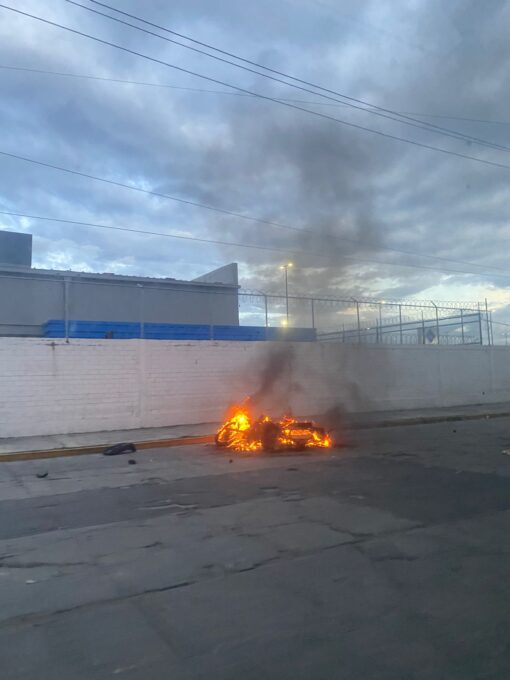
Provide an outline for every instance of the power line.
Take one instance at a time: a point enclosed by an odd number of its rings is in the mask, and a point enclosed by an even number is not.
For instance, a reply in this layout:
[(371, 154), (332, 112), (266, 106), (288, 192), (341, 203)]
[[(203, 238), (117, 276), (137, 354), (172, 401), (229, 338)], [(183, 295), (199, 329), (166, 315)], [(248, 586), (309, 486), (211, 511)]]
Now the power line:
[(0, 155), (60, 171), (70, 174), (102, 182), (141, 193), (167, 199), (191, 206), (205, 209), (238, 218), (294, 231), (304, 231), (299, 228), (259, 218), (198, 202), (143, 188), (106, 178), (101, 177), (38, 160), (4, 151), (0, 149)]
[[(144, 189), (116, 181), (103, 178), (44, 162), (3, 151), (0, 154), (72, 174), (126, 188), (190, 205), (203, 208), (247, 220), (253, 221), (280, 228), (315, 235), (315, 232), (247, 215), (197, 202)], [(195, 75), (190, 71), (117, 45), (89, 35), (76, 30), (4, 5), (0, 4), (4, 8), (78, 34), (148, 59)], [(414, 141), (396, 137), (374, 130), (346, 122), (347, 125), (363, 129), (423, 147), (462, 157), (503, 168), (510, 169), (509, 166), (422, 144)], [(382, 246), (385, 249), (418, 257), (424, 257), (451, 262), (457, 264), (480, 267), (487, 266), (467, 261), (455, 260), (438, 256), (426, 255), (400, 249)], [(232, 87), (250, 95), (277, 102), (284, 103), (277, 100), (254, 93), (196, 73), (200, 77)], [(339, 122), (344, 122), (337, 119), (314, 112), (309, 112)], [(336, 237), (337, 238), (356, 243), (364, 243), (345, 237)], [(447, 270), (453, 273), (470, 273), (475, 274), (475, 272), (460, 272), (452, 270)], [(490, 268), (503, 269), (498, 267), (489, 265)], [(378, 261), (374, 261), (379, 264), (389, 264)], [(306, 111), (308, 110), (292, 106), (300, 110)]]
[[(0, 210), (0, 214), (20, 217), (37, 220), (69, 224), (79, 226), (83, 226), (148, 235), (198, 242), (208, 244), (232, 246), (246, 248), (251, 248), (268, 251), (297, 254), (308, 254), (303, 250), (292, 250), (260, 245), (226, 241), (220, 240), (174, 234), (170, 233), (145, 230), (140, 228), (115, 226), (50, 217), (22, 213), (11, 211)], [(318, 253), (309, 253), (321, 257), (325, 256)]]
[(466, 122), (472, 122), (486, 124), (490, 124), (504, 126), (510, 126), (510, 121), (505, 121), (485, 119), (451, 115), (451, 114), (422, 113), (413, 113), (410, 115), (417, 115), (425, 117), (441, 118), (461, 121)]
[(174, 89), (195, 92), (247, 97), (252, 95), (247, 95), (235, 92), (201, 89), (162, 83), (129, 80), (103, 76), (98, 76), (90, 74), (81, 74), (26, 67), (8, 65), (0, 64), (0, 69), (27, 72), (39, 74), (85, 79), (134, 85), (164, 88)]
[[(343, 101), (323, 93), (326, 89), (312, 83), (308, 83), (289, 75), (225, 52), (209, 45), (207, 47), (223, 54), (228, 54), (236, 59), (274, 73), (278, 73), (296, 82), (289, 82), (231, 61), (159, 34), (87, 6), (73, 0), (66, 0), (68, 3), (127, 26), (197, 53), (279, 83), (344, 105), (368, 113), (429, 132), (433, 132), (459, 140), (473, 142), (487, 147), (505, 151), (510, 151), (508, 147), (460, 132), (415, 119), (408, 116), (349, 97), (340, 93), (335, 94), (349, 101)], [(156, 27), (160, 30), (182, 37), (194, 43), (203, 44), (187, 36), (182, 35), (163, 27), (94, 0), (90, 1), (143, 23)], [(318, 92), (294, 83), (297, 82), (305, 83), (319, 90)], [(351, 102), (356, 101), (363, 104), (362, 107)]]
[[(103, 76), (98, 76), (91, 74), (82, 74), (27, 67), (0, 64), (0, 69), (71, 78), (86, 79), (132, 85), (171, 89), (196, 93), (203, 94), (221, 95), (239, 97), (245, 97), (256, 99), (254, 95), (223, 90), (215, 90), (175, 85), (167, 83), (162, 83), (132, 80)], [(430, 117), (444, 118), (466, 122), (473, 122), (485, 124), (491, 124), (503, 126), (510, 126), (510, 121), (492, 120), (457, 116), (449, 114), (440, 114), (419, 112), (415, 112), (411, 115)], [(301, 104), (305, 104), (323, 106), (329, 106), (335, 108), (341, 108), (348, 105), (342, 102), (337, 103), (305, 100), (290, 98), (279, 98), (282, 101)], [(397, 112), (399, 115), (406, 112)]]
[[(215, 244), (250, 248), (302, 255), (311, 255), (328, 259), (328, 254), (309, 251), (290, 250), (252, 244), (248, 244), (180, 235), (145, 230), (138, 228), (114, 226), (52, 217), (34, 215), (11, 211), (0, 210), (0, 214), (44, 221), (61, 223), (119, 231), (131, 232), (140, 234), (157, 236)], [(353, 261), (357, 263), (374, 264), (385, 266), (401, 267), (428, 270), (451, 274), (500, 277), (510, 279), (510, 273), (506, 275), (500, 274), (488, 274), (481, 272), (472, 272), (431, 267), (424, 265), (388, 262), (346, 255), (340, 255), (341, 259)]]
[(196, 72), (139, 52), (118, 44), (111, 42), (44, 18), (14, 8), (0, 3), (0, 7), (81, 36), (153, 62), (202, 79), (246, 93), (266, 101), (277, 103), (283, 106), (310, 114), (314, 116), (386, 138), (410, 144), (414, 146), (481, 163), (490, 166), (510, 170), (510, 165), (477, 157), (409, 139), (364, 126), (299, 106), (231, 84), (227, 82)]
[[(86, 79), (132, 85), (172, 89), (202, 94), (224, 95), (228, 96), (249, 98), (256, 99), (257, 97), (251, 94), (241, 92), (221, 90), (215, 90), (174, 85), (173, 84), (152, 82), (131, 80), (88, 74), (81, 74), (18, 66), (0, 64), (0, 69), (33, 73), (45, 75), (50, 75), (82, 79)], [(343, 108), (348, 105), (344, 103), (335, 103), (304, 100), (290, 98), (279, 98), (283, 101), (294, 103), (315, 105), (322, 106), (329, 106), (337, 108)]]
[[(215, 90), (174, 85), (173, 84), (152, 82), (131, 80), (88, 74), (81, 74), (26, 67), (7, 65), (0, 64), (0, 69), (66, 77), (91, 80), (150, 87), (173, 89), (202, 94), (224, 95), (228, 96), (258, 99), (255, 95), (242, 92), (219, 90)], [(328, 102), (324, 102), (287, 98), (279, 98), (282, 101), (301, 104), (305, 104), (323, 106), (329, 106), (337, 108), (343, 108), (348, 105), (342, 102), (337, 104)]]
[[(220, 54), (231, 57), (239, 61), (262, 69), (267, 72), (287, 78), (297, 83), (311, 87), (331, 95), (339, 96), (348, 101), (370, 107), (373, 110), (395, 115), (413, 122), (423, 124), (435, 129), (456, 134), (463, 134), (428, 123), (425, 121), (417, 120), (410, 117), (411, 114), (399, 113), (394, 111), (339, 92), (296, 77), (273, 68), (269, 67), (206, 43), (181, 33), (172, 30), (101, 2), (97, 0), (88, 0), (94, 4), (100, 6), (135, 20), (186, 40), (193, 43), (214, 51)], [(313, 93), (320, 96), (318, 91)], [(476, 140), (480, 142), (485, 142), (485, 140)], [(290, 82), (285, 84), (292, 86)], [(75, 0), (67, 0), (72, 1), (76, 4)], [(91, 9), (82, 5), (86, 9)], [(207, 55), (211, 57), (214, 55)], [(470, 138), (473, 140), (477, 138)]]
[[(23, 156), (0, 150), (1, 155), (55, 170), (120, 187), (161, 198), (163, 198), (195, 207), (201, 208), (249, 221), (263, 224), (269, 226), (309, 235), (316, 237), (317, 233), (310, 229), (304, 229), (291, 225), (264, 219), (197, 202), (135, 186), (106, 178), (75, 170)], [(507, 271), (506, 269), (493, 265), (484, 265), (473, 262), (426, 254), (422, 254), (410, 251), (382, 245), (378, 248), (412, 256), (428, 258), (467, 266), (486, 267)], [(360, 245), (367, 245), (362, 241), (338, 235), (331, 235), (334, 239)]]

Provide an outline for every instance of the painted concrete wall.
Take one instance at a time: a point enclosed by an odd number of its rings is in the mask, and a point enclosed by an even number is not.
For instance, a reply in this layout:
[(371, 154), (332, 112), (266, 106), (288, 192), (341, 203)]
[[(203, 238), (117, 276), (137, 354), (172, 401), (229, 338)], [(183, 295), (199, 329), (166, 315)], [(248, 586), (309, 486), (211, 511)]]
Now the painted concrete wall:
[(298, 415), (317, 415), (338, 404), (352, 411), (382, 410), (510, 401), (510, 352), (507, 348), (451, 347), (361, 347), (331, 343), (199, 342), (120, 340), (73, 340), (69, 343), (32, 338), (0, 338), (0, 437), (96, 431), (219, 421), (227, 405), (257, 391), (266, 383), (259, 407), (278, 413), (290, 409)]
[(69, 319), (83, 320), (170, 323), (237, 325), (239, 321), (237, 288), (235, 284), (179, 282), (135, 277), (98, 277), (88, 274), (61, 273), (42, 270), (27, 270), (17, 272), (0, 268), (0, 335), (41, 335), (41, 324), (51, 319), (63, 319), (65, 315), (65, 279), (67, 279), (67, 303)]

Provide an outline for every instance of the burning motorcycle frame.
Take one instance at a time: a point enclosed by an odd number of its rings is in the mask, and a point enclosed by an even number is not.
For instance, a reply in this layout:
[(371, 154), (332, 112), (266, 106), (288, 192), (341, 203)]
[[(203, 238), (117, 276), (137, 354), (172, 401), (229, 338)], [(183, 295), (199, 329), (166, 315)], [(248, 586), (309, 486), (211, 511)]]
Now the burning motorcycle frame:
[(273, 419), (266, 415), (253, 419), (245, 403), (231, 408), (229, 413), (215, 435), (215, 443), (217, 447), (225, 447), (239, 452), (260, 451), (268, 452), (289, 451), (301, 451), (309, 449), (332, 448), (332, 439), (325, 429), (309, 420), (297, 420), (290, 416), (285, 416), (279, 420)]

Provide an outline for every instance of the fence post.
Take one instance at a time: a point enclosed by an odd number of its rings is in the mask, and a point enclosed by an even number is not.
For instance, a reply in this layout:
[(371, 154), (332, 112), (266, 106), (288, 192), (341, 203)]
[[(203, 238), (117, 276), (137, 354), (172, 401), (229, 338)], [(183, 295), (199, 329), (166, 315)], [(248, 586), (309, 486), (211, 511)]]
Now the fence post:
[(360, 318), (359, 307), (359, 303), (360, 302), (356, 301), (357, 325), (357, 329), (358, 341), (359, 345), (361, 342), (361, 337)]
[(461, 307), (460, 311), (461, 323), (461, 330), (462, 344), (465, 344), (464, 326), (463, 317), (463, 310)]
[(267, 329), (268, 325), (268, 307), (267, 294), (264, 294), (264, 300), (265, 320), (265, 326)]
[(140, 310), (139, 308), (140, 318), (140, 337), (142, 340), (145, 336), (145, 329), (144, 306), (144, 289), (143, 284), (136, 284), (139, 289), (139, 302)]
[(403, 338), (402, 319), (402, 307), (400, 303), (399, 305), (399, 330), (400, 344), (403, 344)]
[(435, 309), (436, 322), (437, 342), (438, 346), (440, 343), (440, 338), (439, 321), (438, 308), (436, 304), (432, 301), (431, 302)]
[(312, 325), (312, 329), (315, 329), (315, 317), (314, 302), (314, 298), (312, 298), (311, 301), (311, 313)]
[(64, 280), (64, 325), (64, 330), (65, 340), (68, 344), (69, 340), (69, 282), (70, 284), (68, 277), (65, 277)]
[(487, 330), (488, 344), (490, 347), (491, 343), (491, 332), (489, 322), (489, 316), (487, 298), (485, 298), (485, 308), (486, 318)]
[(425, 331), (425, 327), (423, 310), (421, 310), (422, 324), (422, 344), (426, 344)]
[(479, 331), (479, 335), (480, 345), (483, 345), (482, 324), (480, 307), (480, 303), (478, 301), (478, 317)]

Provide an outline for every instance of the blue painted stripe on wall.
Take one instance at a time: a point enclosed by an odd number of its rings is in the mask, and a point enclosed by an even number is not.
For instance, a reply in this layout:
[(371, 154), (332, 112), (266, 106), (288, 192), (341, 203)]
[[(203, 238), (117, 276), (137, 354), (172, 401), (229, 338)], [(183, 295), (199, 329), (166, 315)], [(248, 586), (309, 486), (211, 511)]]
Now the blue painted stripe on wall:
[[(286, 328), (246, 326), (212, 326), (201, 324), (180, 324), (147, 323), (143, 324), (143, 337), (147, 339), (209, 340), (238, 341), (316, 341), (316, 329), (304, 328)], [(76, 338), (96, 338), (131, 339), (141, 337), (142, 325), (136, 322), (120, 322), (73, 320), (68, 321), (68, 336)], [(42, 327), (44, 337), (56, 338), (65, 336), (65, 322), (61, 319), (47, 321)]]

